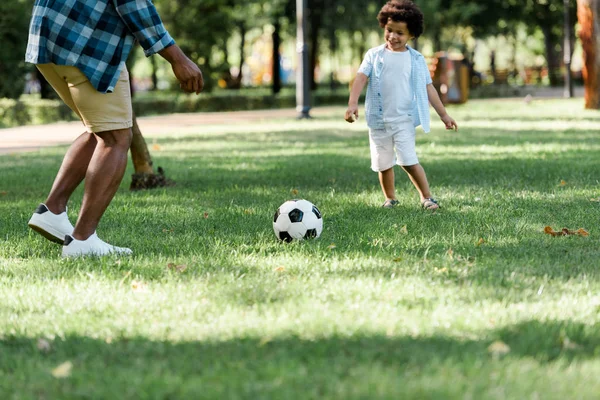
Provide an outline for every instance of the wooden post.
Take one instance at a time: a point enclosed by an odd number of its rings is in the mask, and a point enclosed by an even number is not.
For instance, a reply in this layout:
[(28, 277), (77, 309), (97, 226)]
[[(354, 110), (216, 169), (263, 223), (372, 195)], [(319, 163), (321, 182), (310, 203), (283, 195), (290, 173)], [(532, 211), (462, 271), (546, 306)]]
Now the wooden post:
[(131, 156), (134, 167), (134, 172), (129, 190), (141, 190), (175, 185), (173, 181), (166, 178), (163, 169), (160, 167), (157, 168), (157, 173), (154, 172), (153, 163), (145, 140), (141, 133), (134, 113), (133, 118), (133, 125), (132, 130), (133, 134), (131, 146)]
[(581, 40), (584, 54), (584, 63), (582, 72), (585, 86), (585, 109), (600, 109), (600, 8), (600, 0), (578, 0), (578, 20), (580, 25), (579, 36)]

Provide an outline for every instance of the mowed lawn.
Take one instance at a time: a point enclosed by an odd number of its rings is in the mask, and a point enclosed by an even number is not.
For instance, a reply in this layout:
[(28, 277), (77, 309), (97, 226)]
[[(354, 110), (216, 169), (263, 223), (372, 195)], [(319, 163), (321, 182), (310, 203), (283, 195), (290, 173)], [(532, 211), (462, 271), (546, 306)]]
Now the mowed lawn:
[[(371, 172), (365, 118), (351, 125), (342, 121), (343, 107), (309, 121), (266, 119), (260, 122), (198, 126), (193, 135), (174, 126), (148, 142), (155, 161), (178, 185), (153, 191), (129, 192), (131, 168), (99, 228), (100, 236), (117, 245), (133, 248), (133, 258), (61, 260), (59, 247), (28, 229), (27, 221), (37, 204), (45, 199), (66, 148), (0, 156), (0, 399), (597, 399), (600, 388), (600, 112), (584, 111), (582, 99), (525, 102), (505, 100), (474, 101), (448, 109), (460, 126), (460, 132), (446, 132), (436, 116), (431, 135), (418, 134), (418, 154), (442, 207), (435, 215), (421, 210), (416, 192), (403, 172), (397, 171), (398, 208), (381, 209), (382, 197), (375, 172)], [(320, 207), (325, 227), (320, 239), (288, 244), (277, 242), (272, 229), (273, 214), (279, 205), (290, 198), (306, 198)], [(553, 237), (544, 233), (544, 227), (588, 230), (589, 236)], [(80, 189), (69, 204), (69, 215), (74, 223), (81, 201)]]

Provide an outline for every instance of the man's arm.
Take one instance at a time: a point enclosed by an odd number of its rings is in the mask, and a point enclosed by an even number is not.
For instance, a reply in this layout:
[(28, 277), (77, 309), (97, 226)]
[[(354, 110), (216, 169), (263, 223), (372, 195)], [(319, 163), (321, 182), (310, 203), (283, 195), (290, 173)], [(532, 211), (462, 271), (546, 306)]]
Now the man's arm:
[(188, 93), (200, 93), (204, 85), (202, 73), (196, 64), (190, 60), (176, 44), (165, 28), (155, 7), (150, 0), (113, 0), (117, 12), (130, 32), (134, 35), (144, 50), (146, 57), (158, 53), (170, 63), (181, 88)]
[(163, 24), (153, 3), (149, 0), (112, 0), (117, 12), (129, 31), (133, 34), (144, 50), (146, 57), (154, 54), (175, 43), (173, 39), (169, 34)]

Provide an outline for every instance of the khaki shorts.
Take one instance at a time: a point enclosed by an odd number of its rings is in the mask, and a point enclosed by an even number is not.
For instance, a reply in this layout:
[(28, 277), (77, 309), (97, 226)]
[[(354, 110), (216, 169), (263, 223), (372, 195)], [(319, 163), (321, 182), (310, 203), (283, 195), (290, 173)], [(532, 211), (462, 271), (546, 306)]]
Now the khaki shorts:
[(384, 123), (384, 129), (370, 129), (369, 133), (371, 160), (371, 169), (376, 172), (388, 170), (395, 165), (406, 166), (415, 165), (419, 163), (415, 148), (416, 133), (413, 120), (390, 123)]
[(114, 92), (105, 94), (97, 91), (82, 72), (76, 67), (51, 64), (40, 64), (35, 65), (64, 102), (78, 115), (89, 132), (101, 132), (132, 128), (132, 110), (128, 69), (123, 70), (115, 87)]

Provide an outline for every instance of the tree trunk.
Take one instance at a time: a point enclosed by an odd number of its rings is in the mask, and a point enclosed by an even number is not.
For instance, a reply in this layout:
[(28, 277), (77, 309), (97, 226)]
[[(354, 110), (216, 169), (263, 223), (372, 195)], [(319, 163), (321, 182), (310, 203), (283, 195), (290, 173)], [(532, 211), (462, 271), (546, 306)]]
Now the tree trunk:
[(550, 85), (553, 87), (559, 86), (559, 78), (558, 63), (559, 65), (556, 49), (555, 51), (555, 46), (558, 42), (558, 38), (556, 38), (552, 31), (552, 26), (542, 26), (541, 28), (544, 35), (545, 49), (548, 72), (548, 76), (550, 81)]
[(130, 190), (140, 190), (168, 186), (172, 186), (174, 182), (166, 178), (162, 168), (158, 166), (157, 173), (154, 172), (152, 160), (146, 143), (139, 128), (135, 114), (133, 116), (133, 125), (132, 129), (133, 135), (131, 147), (131, 155), (135, 171), (132, 177), (132, 181), (130, 186)]
[(280, 56), (280, 47), (281, 43), (280, 32), (281, 27), (278, 16), (274, 23), (274, 30), (272, 36), (272, 43), (273, 47), (272, 52), (272, 90), (273, 94), (279, 93), (281, 89), (281, 79)]
[(154, 57), (150, 57), (151, 67), (152, 90), (155, 91), (158, 89), (157, 67), (156, 62), (156, 58)]
[(584, 53), (584, 63), (582, 71), (585, 85), (585, 109), (600, 109), (600, 5), (600, 0), (578, 0), (578, 19), (580, 26), (579, 36), (581, 40)]
[(240, 57), (238, 74), (235, 78), (234, 76), (231, 88), (236, 89), (240, 89), (241, 87), (243, 76), (243, 66), (245, 59), (245, 52), (244, 50), (245, 44), (246, 26), (244, 21), (239, 21), (239, 27), (241, 39), (241, 42), (239, 50), (239, 55)]
[(317, 90), (317, 79), (316, 74), (319, 63), (319, 33), (321, 22), (320, 15), (315, 12), (315, 10), (311, 10), (311, 34), (310, 41), (311, 39), (310, 51), (310, 84), (311, 90)]

